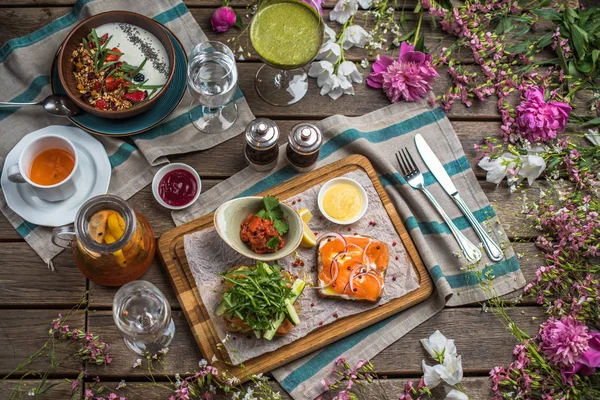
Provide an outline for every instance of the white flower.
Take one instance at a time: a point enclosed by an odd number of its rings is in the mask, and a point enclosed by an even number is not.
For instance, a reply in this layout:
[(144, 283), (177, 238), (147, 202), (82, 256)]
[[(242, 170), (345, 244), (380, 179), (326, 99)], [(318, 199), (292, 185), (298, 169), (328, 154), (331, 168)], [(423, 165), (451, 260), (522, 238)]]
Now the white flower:
[(453, 386), (462, 381), (463, 375), (461, 356), (446, 354), (442, 365), (437, 365), (433, 367), (439, 375), (441, 379), (445, 381), (449, 385)]
[(199, 362), (199, 367), (202, 368), (207, 366), (208, 364), (208, 363), (205, 359), (201, 359)]
[(169, 349), (168, 347), (166, 347), (162, 348), (160, 351), (159, 349), (159, 353), (164, 354), (162, 355), (166, 355), (168, 353)]
[(348, 27), (347, 27), (344, 33), (343, 44), (343, 49), (347, 50), (354, 46), (360, 48), (364, 48), (367, 43), (373, 38), (365, 29), (358, 25), (353, 25)]
[(307, 93), (308, 89), (308, 83), (306, 73), (303, 74), (295, 75), (289, 83), (286, 91), (295, 99), (299, 99), (303, 97)]
[(32, 397), (36, 396), (36, 392), (35, 389), (33, 389), (28, 392), (28, 396)]
[(422, 365), (424, 376), (424, 382), (427, 387), (431, 389), (437, 387), (441, 380), (441, 378), (437, 370), (433, 367), (426, 364), (423, 359)]
[(358, 0), (358, 2), (361, 8), (366, 9), (370, 8), (372, 4), (372, 0)]
[(368, 59), (367, 58), (363, 58), (365, 59), (361, 60), (360, 64), (363, 69), (367, 69), (368, 68), (370, 64)]
[(546, 167), (546, 163), (544, 159), (537, 155), (532, 154), (528, 154), (528, 155), (520, 157), (521, 161), (521, 167), (517, 173), (520, 177), (527, 178), (529, 185), (532, 185), (535, 180), (539, 177)]
[(316, 57), (317, 60), (323, 60), (328, 61), (332, 63), (336, 63), (339, 59), (341, 54), (341, 50), (340, 46), (336, 43), (332, 41), (327, 41), (329, 42), (324, 43), (318, 53)]
[(453, 339), (447, 339), (438, 329), (427, 339), (421, 339), (420, 342), (431, 357), (439, 361), (443, 361), (446, 354), (456, 355), (456, 347)]
[(584, 133), (584, 135), (590, 142), (596, 146), (600, 146), (600, 134), (599, 134), (597, 129), (588, 129), (588, 133)]
[(324, 43), (328, 42), (329, 41), (335, 41), (337, 35), (335, 31), (330, 27), (326, 24), (325, 23), (324, 36)]
[(212, 363), (215, 363), (217, 360), (218, 362), (218, 360), (215, 354), (213, 354), (213, 356), (211, 360)]
[(135, 368), (141, 365), (142, 364), (142, 360), (143, 359), (139, 358), (134, 362), (133, 367), (134, 368)]
[(338, 99), (341, 95), (345, 94), (349, 94), (353, 95), (354, 91), (351, 83), (343, 76), (338, 73), (337, 75), (331, 75), (321, 88), (321, 92), (320, 93), (322, 96), (327, 94), (334, 100)]
[(517, 165), (517, 157), (510, 153), (504, 153), (503, 155), (495, 159), (492, 159), (488, 156), (484, 157), (478, 164), (478, 166), (487, 171), (486, 181), (494, 183), (498, 185), (510, 171), (508, 170), (514, 169)]
[(317, 86), (322, 87), (325, 83), (333, 74), (333, 68), (334, 70), (333, 64), (328, 61), (317, 61), (312, 63), (308, 73), (309, 77), (317, 78)]
[(356, 83), (362, 83), (362, 74), (358, 70), (354, 62), (349, 61), (345, 61), (338, 66), (338, 77), (340, 74), (345, 77), (350, 81)]
[(448, 393), (445, 398), (445, 400), (469, 400), (469, 397), (464, 393), (456, 389), (451, 389)]
[(330, 20), (335, 21), (341, 24), (346, 23), (349, 18), (357, 12), (358, 8), (358, 0), (338, 0), (338, 1), (333, 9), (330, 13)]
[(126, 387), (126, 383), (124, 379), (120, 381), (116, 387), (116, 390), (118, 390), (124, 387)]

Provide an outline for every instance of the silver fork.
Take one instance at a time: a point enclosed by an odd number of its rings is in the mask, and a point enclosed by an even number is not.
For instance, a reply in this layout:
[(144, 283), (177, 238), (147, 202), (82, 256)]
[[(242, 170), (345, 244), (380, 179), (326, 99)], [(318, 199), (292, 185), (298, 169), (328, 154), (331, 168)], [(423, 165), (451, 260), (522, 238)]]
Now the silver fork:
[(422, 191), (444, 220), (449, 227), (460, 247), (463, 251), (466, 259), (470, 262), (477, 262), (482, 258), (482, 254), (479, 248), (474, 244), (460, 231), (441, 207), (437, 201), (425, 186), (423, 176), (407, 149), (405, 148), (395, 154), (400, 167), (402, 174), (409, 185), (413, 188)]

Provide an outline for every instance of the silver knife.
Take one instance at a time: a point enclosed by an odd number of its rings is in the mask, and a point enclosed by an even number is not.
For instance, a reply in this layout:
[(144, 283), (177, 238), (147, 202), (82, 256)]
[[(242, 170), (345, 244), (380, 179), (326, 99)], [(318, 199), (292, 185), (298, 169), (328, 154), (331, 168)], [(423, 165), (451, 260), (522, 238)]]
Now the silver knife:
[(420, 133), (415, 136), (415, 142), (417, 149), (423, 160), (431, 172), (448, 195), (452, 198), (471, 224), (480, 239), (483, 243), (485, 249), (490, 259), (494, 261), (499, 261), (504, 257), (503, 252), (499, 245), (493, 241), (475, 217), (459, 194), (457, 189), (446, 171), (440, 161)]

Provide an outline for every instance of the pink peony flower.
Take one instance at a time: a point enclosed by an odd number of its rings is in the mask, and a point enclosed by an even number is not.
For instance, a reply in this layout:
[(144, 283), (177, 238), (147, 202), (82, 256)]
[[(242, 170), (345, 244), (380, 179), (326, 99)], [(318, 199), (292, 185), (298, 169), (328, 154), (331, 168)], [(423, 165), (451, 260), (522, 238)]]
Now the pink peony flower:
[(600, 367), (600, 332), (596, 331), (592, 331), (588, 333), (591, 336), (588, 342), (589, 348), (583, 352), (579, 360), (569, 367), (561, 369), (561, 375), (564, 383), (572, 384), (572, 377), (578, 373), (581, 375), (586, 376), (593, 375), (597, 367)]
[(223, 6), (216, 9), (213, 13), (211, 17), (211, 21), (212, 29), (217, 32), (226, 32), (229, 28), (235, 24), (237, 17), (233, 9), (227, 6)]
[(391, 102), (396, 102), (402, 99), (409, 101), (415, 101), (424, 97), (431, 90), (430, 83), (439, 75), (431, 64), (432, 59), (430, 55), (418, 51), (414, 51), (414, 47), (404, 42), (402, 42), (400, 52), (397, 62), (388, 56), (378, 56), (373, 66), (373, 72), (370, 73), (367, 79), (368, 85), (375, 88), (382, 88)]
[(588, 328), (583, 322), (576, 320), (573, 317), (569, 316), (560, 319), (552, 318), (547, 321), (542, 326), (539, 333), (540, 341), (540, 349), (547, 357), (552, 362), (558, 366), (566, 369), (572, 367), (589, 348), (589, 342), (592, 337), (588, 332)]
[(544, 88), (532, 87), (525, 94), (525, 99), (516, 108), (516, 123), (519, 130), (525, 138), (531, 142), (539, 141), (544, 142), (557, 137), (557, 134), (564, 131), (570, 113), (572, 109), (569, 105), (563, 102), (547, 102), (544, 98)]

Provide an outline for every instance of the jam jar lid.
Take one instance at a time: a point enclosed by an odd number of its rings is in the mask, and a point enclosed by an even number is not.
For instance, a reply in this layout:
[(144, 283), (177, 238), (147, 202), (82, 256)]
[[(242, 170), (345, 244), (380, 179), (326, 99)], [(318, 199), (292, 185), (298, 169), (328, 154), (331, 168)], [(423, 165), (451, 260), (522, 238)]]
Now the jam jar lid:
[(306, 122), (302, 122), (293, 126), (288, 137), (288, 145), (295, 151), (302, 154), (310, 154), (319, 150), (322, 143), (322, 135), (320, 129), (314, 124)]
[(275, 122), (267, 118), (257, 118), (251, 122), (246, 128), (245, 133), (247, 144), (257, 150), (266, 150), (276, 145), (280, 135), (279, 127)]

